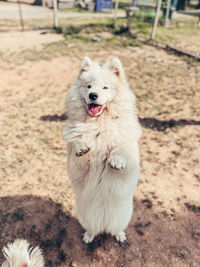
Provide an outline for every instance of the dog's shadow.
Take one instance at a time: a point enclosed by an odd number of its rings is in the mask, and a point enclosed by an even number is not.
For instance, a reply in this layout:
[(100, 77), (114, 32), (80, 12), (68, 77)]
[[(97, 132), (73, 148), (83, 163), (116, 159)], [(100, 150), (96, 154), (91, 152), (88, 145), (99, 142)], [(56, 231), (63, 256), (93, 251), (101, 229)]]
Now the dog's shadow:
[[(38, 246), (42, 249), (46, 264), (45, 266), (61, 266), (65, 263), (69, 266), (74, 259), (78, 262), (82, 260), (83, 255), (88, 252), (88, 246), (84, 244), (81, 239), (84, 230), (81, 227), (79, 223), (69, 212), (65, 211), (61, 205), (56, 203), (52, 199), (29, 195), (24, 196), (16, 196), (0, 198), (0, 251), (8, 242), (13, 242), (16, 238), (20, 238), (28, 240), (32, 247)], [(3, 256), (0, 252), (0, 267), (3, 261)]]
[[(191, 125), (200, 126), (200, 121), (189, 119), (190, 120), (184, 119), (176, 120), (172, 119), (168, 120), (161, 120), (154, 118), (146, 117), (148, 118), (143, 118), (139, 117), (139, 121), (141, 125), (145, 128), (146, 128), (157, 131), (163, 132), (167, 129), (169, 128), (169, 129), (178, 127), (182, 127)], [(40, 120), (45, 121), (66, 121), (67, 119), (67, 115), (68, 114), (64, 113), (60, 115), (55, 114), (53, 115), (45, 115), (40, 117)]]
[(17, 195), (15, 196), (9, 196), (0, 198), (0, 267), (5, 259), (1, 251), (6, 244), (11, 243), (18, 238), (27, 240), (33, 248), (34, 247), (39, 246), (42, 250), (45, 261), (45, 266), (48, 267), (83, 266), (87, 266), (98, 260), (98, 248), (104, 251), (109, 249), (117, 243), (113, 237), (104, 234), (97, 236), (93, 242), (89, 244), (85, 244), (82, 240), (84, 230), (79, 223), (77, 219), (72, 216), (69, 211), (64, 209), (62, 205), (57, 203), (50, 198), (30, 195)]

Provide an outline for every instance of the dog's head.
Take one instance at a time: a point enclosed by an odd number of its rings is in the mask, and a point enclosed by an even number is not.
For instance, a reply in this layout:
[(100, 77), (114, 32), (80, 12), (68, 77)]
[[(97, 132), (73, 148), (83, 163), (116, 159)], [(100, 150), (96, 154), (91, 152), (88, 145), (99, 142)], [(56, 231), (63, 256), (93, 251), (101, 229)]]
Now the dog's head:
[(117, 57), (107, 63), (101, 67), (97, 62), (93, 62), (89, 57), (85, 57), (82, 62), (80, 72), (78, 79), (78, 90), (82, 100), (84, 101), (85, 108), (89, 116), (99, 116), (113, 99), (119, 94), (119, 88), (121, 84), (125, 81), (125, 77), (123, 69), (120, 61)]

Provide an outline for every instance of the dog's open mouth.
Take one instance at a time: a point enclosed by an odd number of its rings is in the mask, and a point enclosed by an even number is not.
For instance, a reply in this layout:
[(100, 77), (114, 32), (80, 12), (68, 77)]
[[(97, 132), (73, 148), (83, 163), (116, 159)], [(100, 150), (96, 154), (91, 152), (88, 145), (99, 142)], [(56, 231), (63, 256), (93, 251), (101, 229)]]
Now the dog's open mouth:
[(88, 114), (91, 116), (96, 116), (100, 115), (102, 107), (102, 105), (100, 105), (92, 103), (93, 104), (88, 104)]

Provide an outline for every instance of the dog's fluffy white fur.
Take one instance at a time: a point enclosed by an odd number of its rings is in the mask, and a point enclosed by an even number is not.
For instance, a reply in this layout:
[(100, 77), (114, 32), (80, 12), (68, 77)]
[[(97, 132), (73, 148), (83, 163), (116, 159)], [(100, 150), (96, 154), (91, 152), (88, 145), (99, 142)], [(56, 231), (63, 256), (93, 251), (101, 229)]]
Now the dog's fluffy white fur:
[(16, 239), (13, 243), (9, 243), (8, 245), (4, 247), (2, 251), (6, 259), (7, 260), (3, 263), (2, 267), (44, 267), (44, 261), (41, 250), (40, 251), (39, 247), (31, 248), (29, 244), (26, 240), (20, 239)]
[(80, 73), (72, 85), (68, 93), (66, 103), (68, 120), (63, 132), (63, 137), (67, 141), (68, 161), (68, 171), (75, 193), (78, 219), (83, 227), (86, 231), (82, 239), (87, 243), (91, 242), (97, 234), (105, 232), (115, 236), (117, 240), (122, 242), (127, 239), (124, 231), (128, 224), (131, 218), (133, 209), (133, 193), (136, 187), (138, 181), (140, 165), (139, 158), (138, 140), (141, 134), (141, 129), (138, 122), (135, 104), (135, 97), (128, 85), (123, 68), (119, 59), (115, 58), (101, 67), (97, 62), (93, 62), (90, 58), (86, 57), (82, 61)]

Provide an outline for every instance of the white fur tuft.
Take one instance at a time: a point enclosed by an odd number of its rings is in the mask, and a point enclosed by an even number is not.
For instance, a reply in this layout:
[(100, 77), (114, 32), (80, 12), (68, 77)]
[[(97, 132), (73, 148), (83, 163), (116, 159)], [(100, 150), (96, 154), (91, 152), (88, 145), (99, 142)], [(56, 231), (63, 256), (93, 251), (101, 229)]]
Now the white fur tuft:
[(4, 247), (2, 251), (6, 259), (7, 260), (3, 263), (2, 267), (20, 267), (24, 266), (31, 267), (44, 267), (44, 261), (41, 250), (40, 251), (39, 247), (32, 248), (29, 243), (25, 240), (20, 239), (16, 239), (13, 243), (9, 243), (8, 245)]

